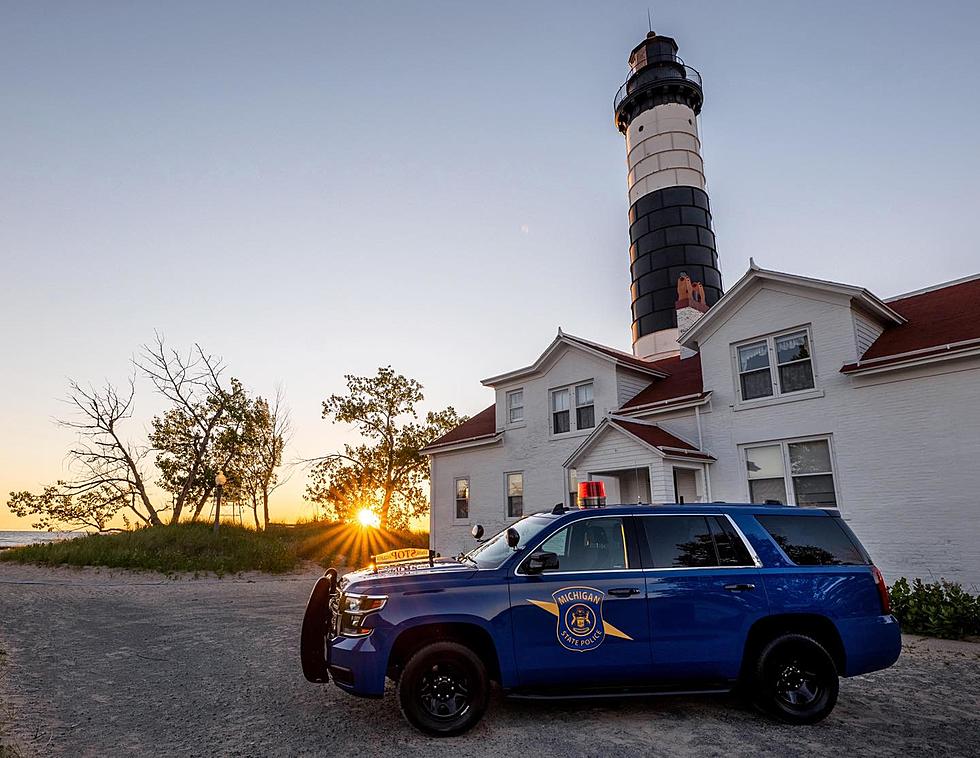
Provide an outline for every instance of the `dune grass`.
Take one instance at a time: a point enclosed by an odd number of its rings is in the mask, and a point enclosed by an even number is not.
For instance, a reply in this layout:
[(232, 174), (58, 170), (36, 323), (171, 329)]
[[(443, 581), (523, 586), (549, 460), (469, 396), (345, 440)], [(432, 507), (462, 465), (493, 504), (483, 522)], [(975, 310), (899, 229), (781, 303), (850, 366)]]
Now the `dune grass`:
[(314, 561), (325, 567), (333, 565), (354, 568), (367, 565), (370, 555), (399, 547), (428, 546), (427, 534), (395, 530), (380, 530), (330, 522), (311, 522), (297, 525), (271, 525), (266, 532), (224, 523), (216, 536), (210, 524), (192, 523), (144, 528), (126, 532), (85, 536), (59, 542), (26, 546), (0, 551), (0, 561), (52, 565), (95, 566), (156, 571), (166, 573), (189, 572), (213, 572), (219, 575), (249, 571), (281, 573), (296, 569), (302, 560)]

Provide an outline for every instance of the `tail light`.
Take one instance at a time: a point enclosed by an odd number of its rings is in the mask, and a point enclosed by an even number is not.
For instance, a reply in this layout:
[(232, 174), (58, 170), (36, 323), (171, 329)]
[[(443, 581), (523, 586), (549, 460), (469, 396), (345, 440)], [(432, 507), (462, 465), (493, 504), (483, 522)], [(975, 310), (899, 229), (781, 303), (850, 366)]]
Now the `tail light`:
[(876, 566), (872, 565), (871, 567), (874, 579), (878, 592), (882, 608), (882, 613), (886, 615), (891, 612), (889, 591), (884, 578), (881, 572)]

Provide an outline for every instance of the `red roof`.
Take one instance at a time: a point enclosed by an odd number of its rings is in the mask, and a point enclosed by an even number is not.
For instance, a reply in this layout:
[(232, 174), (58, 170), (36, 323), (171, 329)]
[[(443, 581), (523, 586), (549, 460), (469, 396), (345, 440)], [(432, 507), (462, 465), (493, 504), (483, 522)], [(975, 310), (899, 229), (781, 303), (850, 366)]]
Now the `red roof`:
[[(619, 419), (615, 419), (611, 422), (650, 445), (671, 455), (679, 455), (706, 460), (715, 460), (714, 457), (700, 450), (656, 425), (624, 421)], [(665, 451), (664, 448), (672, 448)]]
[[(841, 370), (845, 373), (859, 369), (869, 359), (883, 359), (921, 350), (925, 356), (933, 349), (937, 352), (946, 350), (947, 345), (980, 339), (980, 277), (971, 280), (890, 301), (887, 304), (906, 319), (907, 323), (887, 328), (861, 357), (860, 362), (845, 365)], [(873, 365), (884, 365), (901, 359), (896, 357), (891, 360), (877, 360)]]
[(480, 412), (427, 445), (423, 451), (433, 447), (445, 445), (458, 442), (469, 441), (492, 436), (496, 433), (496, 425), (495, 404)]
[(700, 354), (687, 358), (673, 357), (650, 363), (649, 365), (669, 375), (664, 379), (658, 379), (654, 381), (626, 403), (623, 408), (632, 408), (654, 403), (660, 403), (694, 395), (704, 395)]

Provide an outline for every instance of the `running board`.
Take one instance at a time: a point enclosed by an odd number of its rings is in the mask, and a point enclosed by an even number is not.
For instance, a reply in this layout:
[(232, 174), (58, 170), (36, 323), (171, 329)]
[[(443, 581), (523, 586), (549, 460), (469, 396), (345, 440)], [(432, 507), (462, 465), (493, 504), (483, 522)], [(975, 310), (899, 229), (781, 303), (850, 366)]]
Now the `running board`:
[(505, 697), (516, 700), (563, 701), (630, 698), (642, 698), (660, 696), (722, 695), (732, 692), (732, 687), (714, 687), (705, 689), (666, 689), (608, 691), (590, 692), (585, 692), (573, 694), (557, 694), (526, 692), (518, 692), (504, 693)]

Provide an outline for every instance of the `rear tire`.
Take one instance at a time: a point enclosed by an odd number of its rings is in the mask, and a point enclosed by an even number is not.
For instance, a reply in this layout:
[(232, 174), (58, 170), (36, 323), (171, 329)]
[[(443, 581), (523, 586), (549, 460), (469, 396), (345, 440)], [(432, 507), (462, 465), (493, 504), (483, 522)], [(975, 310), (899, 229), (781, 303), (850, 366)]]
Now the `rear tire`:
[(413, 726), (424, 733), (434, 736), (453, 736), (467, 731), (479, 721), (486, 709), (489, 697), (489, 680), (485, 664), (474, 651), (462, 644), (449, 641), (440, 641), (422, 647), (411, 656), (403, 669), (397, 685), (397, 696), (403, 716)]
[(839, 688), (838, 672), (832, 657), (818, 641), (804, 634), (787, 633), (774, 638), (761, 649), (755, 664), (752, 691), (755, 705), (773, 717), (790, 724), (813, 724), (825, 718), (833, 709), (837, 700)]

